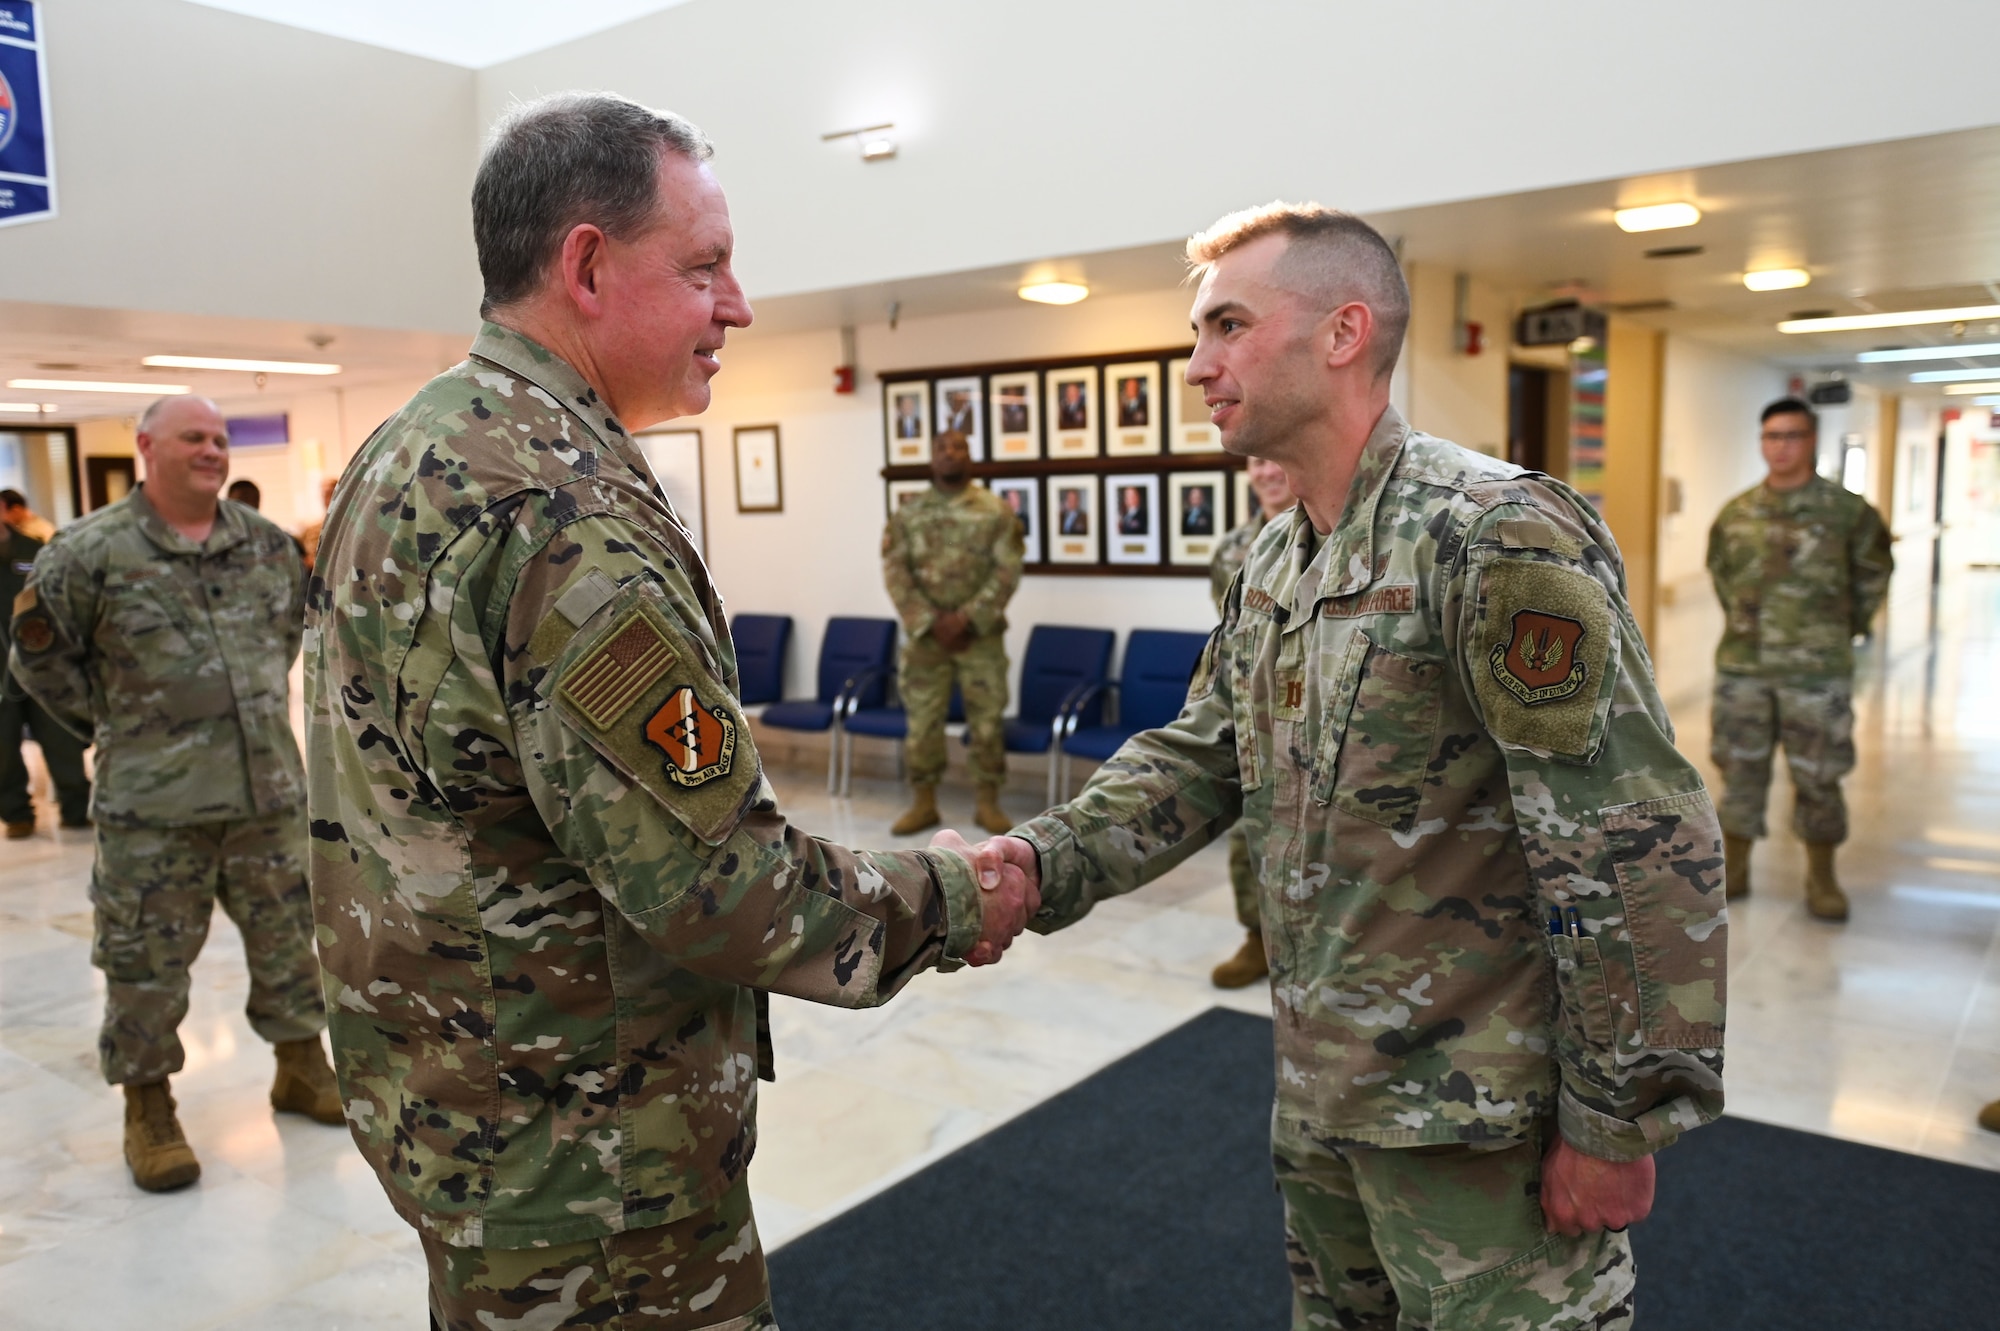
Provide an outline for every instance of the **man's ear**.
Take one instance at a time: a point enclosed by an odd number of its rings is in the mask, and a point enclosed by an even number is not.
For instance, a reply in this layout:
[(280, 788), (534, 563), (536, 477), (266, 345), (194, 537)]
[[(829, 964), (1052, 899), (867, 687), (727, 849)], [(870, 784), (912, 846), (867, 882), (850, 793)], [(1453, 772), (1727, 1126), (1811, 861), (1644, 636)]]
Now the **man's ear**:
[(1372, 310), (1363, 302), (1351, 301), (1338, 307), (1323, 320), (1322, 329), (1325, 362), (1329, 368), (1344, 369), (1356, 363), (1363, 355), (1372, 341), (1375, 325)]
[(565, 237), (558, 259), (563, 288), (573, 306), (585, 317), (596, 318), (603, 313), (602, 281), (604, 265), (608, 250), (608, 239), (595, 224), (584, 223), (573, 227)]

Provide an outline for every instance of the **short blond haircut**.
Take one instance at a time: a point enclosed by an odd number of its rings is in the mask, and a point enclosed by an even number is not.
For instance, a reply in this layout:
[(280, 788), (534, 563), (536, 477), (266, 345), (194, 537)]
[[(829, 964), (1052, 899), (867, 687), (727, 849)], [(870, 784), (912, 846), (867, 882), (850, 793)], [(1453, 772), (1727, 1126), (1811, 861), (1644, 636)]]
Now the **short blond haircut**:
[(1373, 315), (1378, 377), (1390, 375), (1398, 359), (1410, 316), (1410, 294), (1395, 251), (1374, 227), (1354, 214), (1318, 204), (1277, 201), (1229, 214), (1187, 240), (1186, 257), (1197, 280), (1227, 253), (1269, 235), (1284, 235), (1289, 243), (1274, 268), (1274, 275), (1311, 308), (1324, 314), (1353, 301), (1367, 305)]

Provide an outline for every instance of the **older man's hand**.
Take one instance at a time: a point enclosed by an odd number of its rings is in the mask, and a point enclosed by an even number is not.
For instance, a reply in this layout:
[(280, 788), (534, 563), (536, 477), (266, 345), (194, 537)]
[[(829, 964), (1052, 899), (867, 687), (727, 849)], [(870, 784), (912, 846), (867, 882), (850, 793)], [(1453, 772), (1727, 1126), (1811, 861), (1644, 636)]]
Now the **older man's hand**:
[(1559, 1138), (1544, 1158), (1541, 1185), (1541, 1202), (1548, 1231), (1574, 1237), (1607, 1229), (1620, 1231), (1650, 1215), (1654, 1199), (1656, 1171), (1652, 1156), (1629, 1162), (1608, 1161), (1583, 1153)]
[[(963, 956), (968, 965), (978, 966), (996, 963), (1040, 908), (1038, 868), (1033, 847), (1017, 838), (995, 838), (973, 847), (956, 830), (946, 829), (935, 834), (930, 844), (935, 848), (956, 853), (970, 861), (980, 889), (982, 924), (980, 940)], [(1013, 841), (1020, 849), (1010, 852), (998, 843)], [(1029, 865), (1024, 871), (1020, 853), (1024, 849)]]

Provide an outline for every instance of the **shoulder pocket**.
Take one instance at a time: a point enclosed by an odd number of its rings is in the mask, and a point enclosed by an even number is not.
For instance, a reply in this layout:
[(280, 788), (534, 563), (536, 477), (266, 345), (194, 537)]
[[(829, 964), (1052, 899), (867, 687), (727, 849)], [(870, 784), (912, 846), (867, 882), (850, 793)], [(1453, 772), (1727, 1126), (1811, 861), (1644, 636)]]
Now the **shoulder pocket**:
[(716, 845), (728, 837), (755, 798), (759, 785), (759, 764), (747, 726), (733, 696), (714, 675), (697, 643), (677, 625), (648, 582), (628, 586), (565, 646), (542, 687), (566, 725), (580, 735), (619, 773), (644, 789), (705, 844)]
[(1632, 950), (1643, 1042), (1651, 1048), (1705, 1049), (1721, 1047), (1726, 996), (1727, 931), (1719, 828), (1706, 793), (1697, 791), (1607, 809), (1601, 819), (1619, 885)]

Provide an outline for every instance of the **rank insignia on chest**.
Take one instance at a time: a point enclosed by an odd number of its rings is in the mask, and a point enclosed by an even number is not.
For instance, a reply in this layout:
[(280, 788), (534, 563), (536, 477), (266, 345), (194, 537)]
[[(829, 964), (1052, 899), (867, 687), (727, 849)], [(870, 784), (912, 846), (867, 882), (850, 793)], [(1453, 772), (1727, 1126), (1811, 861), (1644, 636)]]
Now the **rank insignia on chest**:
[(733, 763), (737, 739), (736, 723), (726, 713), (703, 706), (692, 687), (683, 685), (670, 693), (644, 726), (645, 739), (665, 755), (664, 773), (675, 783), (692, 788), (728, 774)]
[(1573, 619), (1536, 610), (1520, 610), (1513, 615), (1511, 640), (1493, 646), (1489, 659), (1495, 680), (1526, 707), (1564, 700), (1578, 694), (1589, 678), (1589, 667), (1579, 658), (1578, 647), (1586, 632), (1583, 624)]

